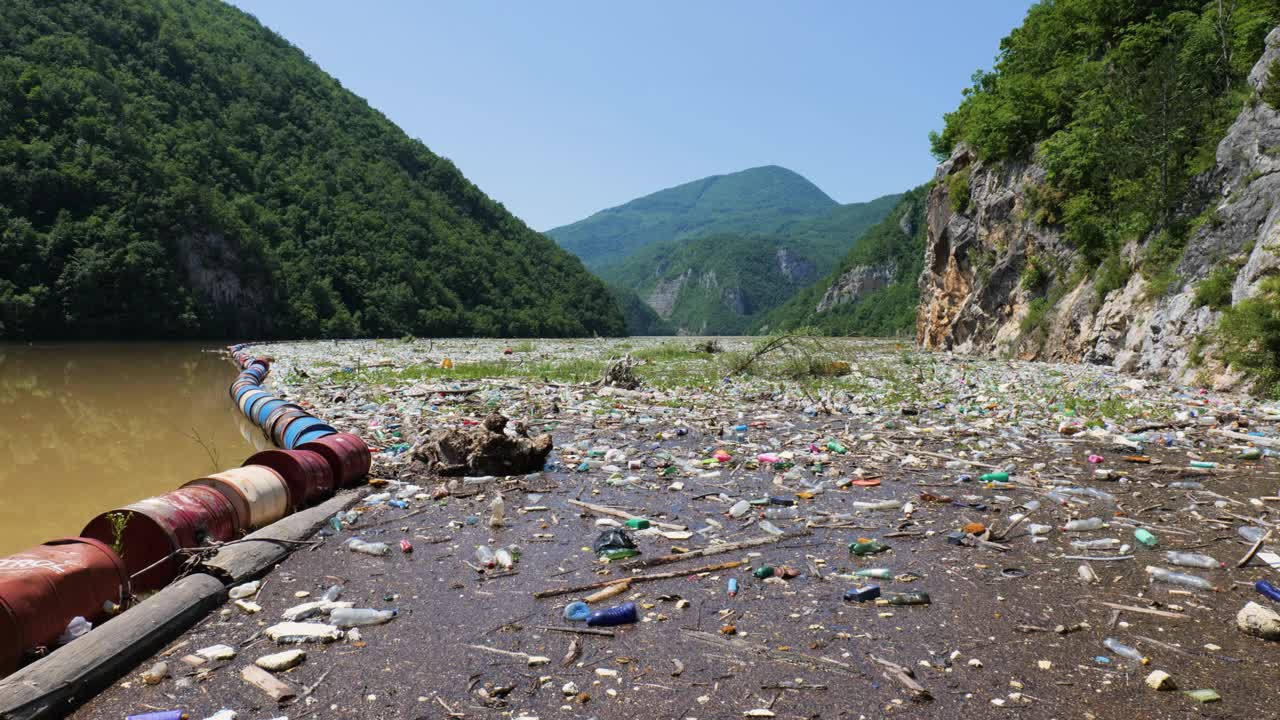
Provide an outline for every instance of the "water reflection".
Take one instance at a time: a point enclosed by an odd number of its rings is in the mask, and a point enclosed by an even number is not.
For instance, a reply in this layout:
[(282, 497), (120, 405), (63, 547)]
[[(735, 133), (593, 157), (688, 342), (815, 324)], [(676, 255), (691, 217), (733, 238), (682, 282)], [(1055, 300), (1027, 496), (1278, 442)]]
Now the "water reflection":
[(240, 415), (225, 392), (236, 371), (219, 351), (221, 343), (53, 343), (26, 345), (0, 343), (0, 528), (0, 555), (54, 538), (74, 534), (96, 513), (174, 488), (192, 478), (242, 463), (262, 438), (260, 432)]

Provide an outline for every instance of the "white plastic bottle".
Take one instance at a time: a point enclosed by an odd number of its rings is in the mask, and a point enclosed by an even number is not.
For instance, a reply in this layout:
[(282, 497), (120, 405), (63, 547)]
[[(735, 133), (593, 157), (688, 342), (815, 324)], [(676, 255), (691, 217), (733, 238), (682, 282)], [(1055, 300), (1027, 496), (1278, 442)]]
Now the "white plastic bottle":
[(331, 611), (329, 617), (332, 624), (341, 628), (347, 628), (383, 624), (395, 618), (398, 613), (396, 609), (384, 610), (378, 610), (366, 608), (338, 608)]
[(494, 498), (490, 505), (491, 515), (489, 523), (491, 528), (502, 528), (505, 522), (505, 500), (500, 492)]

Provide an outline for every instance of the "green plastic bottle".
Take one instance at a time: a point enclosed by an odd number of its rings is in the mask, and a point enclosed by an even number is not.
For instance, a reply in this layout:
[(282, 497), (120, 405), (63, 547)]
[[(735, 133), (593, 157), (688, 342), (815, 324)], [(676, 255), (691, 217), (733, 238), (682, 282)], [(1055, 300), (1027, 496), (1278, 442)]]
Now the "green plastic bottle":
[(881, 600), (884, 604), (901, 606), (908, 605), (927, 605), (931, 604), (931, 599), (928, 593), (923, 591), (907, 591), (907, 592), (883, 594)]
[(1009, 473), (1005, 472), (992, 472), (981, 475), (979, 479), (984, 482), (1008, 482), (1010, 477)]
[(879, 579), (891, 579), (893, 575), (891, 570), (887, 568), (868, 568), (856, 570), (854, 574), (861, 577), (867, 577)]
[(618, 560), (633, 557), (639, 554), (639, 550), (632, 548), (615, 548), (600, 553), (600, 558), (607, 560)]
[(763, 565), (755, 569), (753, 575), (757, 578), (763, 579), (768, 578), (774, 575), (775, 569), (771, 566), (767, 565)]
[(835, 440), (831, 440), (826, 443), (826, 450), (839, 454), (845, 454), (848, 449), (839, 442)]
[(1140, 528), (1134, 531), (1134, 535), (1138, 542), (1147, 547), (1155, 547), (1158, 543), (1158, 538), (1152, 533), (1144, 529)]
[(650, 521), (644, 518), (629, 518), (625, 523), (628, 528), (635, 530), (643, 530), (650, 527)]
[(888, 546), (881, 544), (878, 540), (867, 538), (860, 538), (849, 545), (849, 549), (852, 554), (859, 556), (864, 556), (878, 553), (888, 549)]

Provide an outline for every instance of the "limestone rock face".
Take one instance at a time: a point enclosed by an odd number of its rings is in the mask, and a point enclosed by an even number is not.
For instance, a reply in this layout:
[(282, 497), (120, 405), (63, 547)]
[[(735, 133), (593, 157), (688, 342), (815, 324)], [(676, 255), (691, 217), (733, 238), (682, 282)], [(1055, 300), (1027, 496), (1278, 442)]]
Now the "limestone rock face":
[[(917, 342), (924, 347), (962, 353), (1103, 364), (1189, 383), (1199, 374), (1192, 348), (1216, 324), (1219, 312), (1195, 302), (1195, 286), (1218, 267), (1236, 268), (1231, 301), (1236, 304), (1256, 294), (1263, 279), (1280, 271), (1280, 114), (1264, 102), (1253, 102), (1243, 109), (1216, 150), (1217, 167), (1196, 180), (1196, 194), (1214, 213), (1190, 236), (1173, 285), (1159, 295), (1138, 272), (1123, 286), (1100, 297), (1089, 278), (1063, 288), (1078, 257), (1064, 240), (1061, 227), (1039, 216), (1027, 196), (1044, 182), (1044, 170), (1031, 163), (986, 163), (962, 144), (939, 166), (928, 202), (925, 267), (919, 280), (921, 298), (917, 318)], [(1267, 37), (1267, 49), (1248, 77), (1255, 90), (1264, 83), (1269, 65), (1280, 56), (1280, 27)], [(1223, 388), (1238, 383), (1240, 377), (1217, 365), (1213, 384)], [(1123, 248), (1124, 256), (1133, 263), (1151, 237)], [(969, 199), (953, 198), (949, 187), (963, 187), (961, 174), (968, 177)], [(1051, 306), (1045, 288), (1056, 284), (1059, 289)]]

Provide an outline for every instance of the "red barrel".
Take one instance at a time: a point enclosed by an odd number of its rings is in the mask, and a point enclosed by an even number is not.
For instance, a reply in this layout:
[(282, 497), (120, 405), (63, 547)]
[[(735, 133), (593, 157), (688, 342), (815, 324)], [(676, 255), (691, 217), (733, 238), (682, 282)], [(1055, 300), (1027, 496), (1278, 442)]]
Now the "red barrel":
[(335, 480), (340, 488), (352, 487), (359, 484), (368, 474), (371, 464), (371, 455), (367, 444), (356, 435), (349, 433), (335, 433), (300, 445), (297, 449), (317, 452), (328, 461), (333, 471)]
[(279, 450), (273, 449), (259, 452), (246, 459), (244, 466), (259, 465), (268, 467), (280, 474), (288, 488), (292, 504), (292, 510), (296, 511), (314, 505), (332, 495), (335, 489), (335, 476), (327, 460), (319, 453), (308, 450)]
[(81, 616), (95, 625), (108, 617), (103, 605), (109, 602), (122, 605), (128, 596), (129, 576), (124, 562), (109, 546), (97, 540), (85, 538), (67, 538), (52, 541), (0, 560), (0, 677), (17, 669), (24, 654), (41, 647), (51, 647), (74, 617)]
[[(121, 549), (121, 555), (132, 578), (131, 586), (135, 594), (157, 590), (176, 578), (182, 567), (183, 558), (176, 555), (176, 550), (205, 546), (213, 542), (224, 542), (239, 537), (242, 532), (236, 509), (220, 492), (208, 487), (195, 486), (181, 488), (157, 497), (150, 498), (96, 516), (80, 534)], [(117, 543), (113, 516), (124, 523)]]

